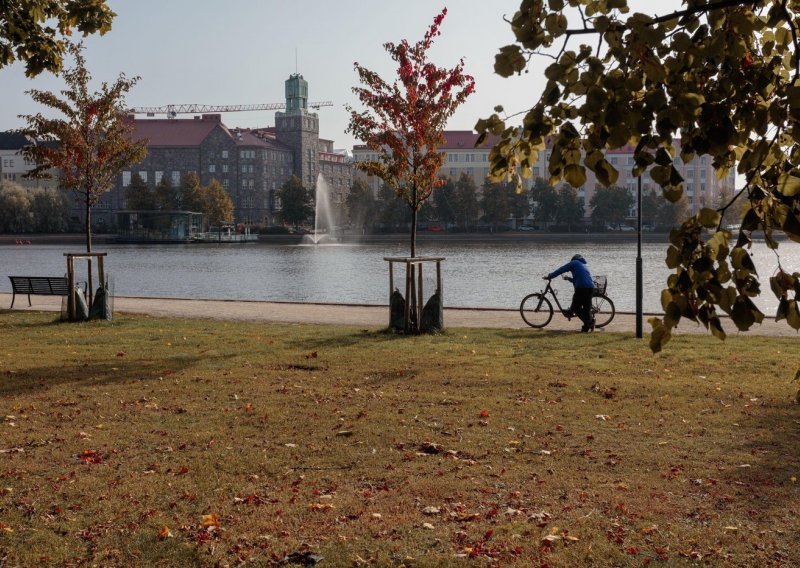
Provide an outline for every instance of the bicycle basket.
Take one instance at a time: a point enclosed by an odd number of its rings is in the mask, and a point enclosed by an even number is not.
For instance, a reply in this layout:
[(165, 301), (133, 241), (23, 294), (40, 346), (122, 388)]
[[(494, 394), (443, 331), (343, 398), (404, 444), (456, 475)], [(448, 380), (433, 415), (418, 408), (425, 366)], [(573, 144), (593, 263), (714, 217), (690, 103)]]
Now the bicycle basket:
[(607, 285), (607, 276), (593, 276), (593, 280), (595, 293), (601, 294), (605, 294)]

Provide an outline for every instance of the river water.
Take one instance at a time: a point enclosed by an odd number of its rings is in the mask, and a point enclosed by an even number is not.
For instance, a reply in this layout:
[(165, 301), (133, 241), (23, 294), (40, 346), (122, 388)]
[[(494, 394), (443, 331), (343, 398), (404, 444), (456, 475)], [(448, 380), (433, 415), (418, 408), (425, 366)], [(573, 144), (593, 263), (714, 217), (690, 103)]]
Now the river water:
[[(112, 279), (113, 293), (123, 296), (197, 298), (369, 304), (387, 304), (390, 291), (386, 256), (407, 256), (408, 244), (404, 241), (393, 243), (325, 245), (281, 245), (257, 243), (233, 245), (98, 245), (95, 250), (107, 252), (106, 269)], [(590, 243), (571, 240), (567, 242), (524, 240), (512, 242), (418, 242), (418, 256), (443, 256), (444, 302), (449, 307), (517, 308), (523, 295), (542, 288), (541, 276), (569, 260), (573, 254), (580, 253), (586, 258), (593, 273), (608, 276), (608, 293), (620, 311), (633, 311), (635, 307), (635, 272), (636, 242), (632, 239), (615, 242)], [(79, 245), (34, 245), (0, 245), (0, 264), (4, 275), (61, 275), (67, 270), (63, 252), (82, 252)], [(669, 272), (664, 263), (666, 243), (642, 244), (644, 311), (661, 312), (660, 295)], [(762, 278), (762, 296), (754, 300), (765, 313), (773, 315), (778, 304), (767, 283), (777, 265), (776, 255), (760, 242), (753, 246), (753, 259)], [(781, 262), (790, 272), (800, 270), (800, 245), (784, 241), (779, 248)], [(563, 302), (571, 297), (571, 285), (559, 279), (556, 284)], [(434, 270), (425, 268), (426, 290), (433, 290)], [(10, 282), (4, 277), (0, 282), (0, 291), (11, 292)]]

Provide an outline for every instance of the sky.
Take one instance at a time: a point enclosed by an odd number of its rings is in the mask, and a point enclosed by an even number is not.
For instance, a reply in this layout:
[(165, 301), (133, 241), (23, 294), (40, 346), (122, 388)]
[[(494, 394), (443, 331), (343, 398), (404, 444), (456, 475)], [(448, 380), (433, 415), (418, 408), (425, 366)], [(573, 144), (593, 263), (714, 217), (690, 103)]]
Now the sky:
[[(111, 31), (102, 36), (90, 36), (85, 40), (87, 65), (96, 83), (114, 81), (120, 73), (141, 78), (126, 99), (127, 107), (185, 104), (241, 105), (285, 102), (284, 81), (297, 71), (309, 82), (309, 101), (331, 101), (333, 106), (319, 108), (321, 138), (333, 140), (335, 148), (350, 148), (359, 142), (345, 132), (350, 117), (344, 105), (360, 108), (351, 88), (359, 84), (353, 65), (355, 61), (391, 81), (396, 75), (396, 66), (382, 46), (388, 41), (418, 41), (444, 6), (449, 11), (429, 56), (440, 67), (453, 68), (463, 56), (466, 72), (476, 78), (476, 91), (447, 123), (450, 130), (472, 130), (477, 120), (492, 115), (495, 105), (502, 105), (509, 114), (521, 112), (533, 105), (540, 95), (545, 82), (542, 73), (549, 60), (539, 57), (527, 74), (505, 79), (493, 73), (494, 57), (501, 46), (513, 43), (514, 37), (507, 22), (518, 8), (521, 0), (452, 0), (448, 3), (428, 0), (389, 1), (385, 0), (281, 0), (107, 0), (117, 14)], [(22, 127), (24, 122), (19, 115), (46, 111), (24, 93), (30, 89), (59, 91), (63, 83), (46, 71), (33, 80), (25, 77), (22, 63), (0, 69), (0, 131)], [(222, 122), (231, 127), (261, 127), (274, 125), (274, 111), (225, 112)], [(678, 6), (677, 0), (662, 0), (659, 9)], [(633, 0), (642, 6), (649, 0)]]

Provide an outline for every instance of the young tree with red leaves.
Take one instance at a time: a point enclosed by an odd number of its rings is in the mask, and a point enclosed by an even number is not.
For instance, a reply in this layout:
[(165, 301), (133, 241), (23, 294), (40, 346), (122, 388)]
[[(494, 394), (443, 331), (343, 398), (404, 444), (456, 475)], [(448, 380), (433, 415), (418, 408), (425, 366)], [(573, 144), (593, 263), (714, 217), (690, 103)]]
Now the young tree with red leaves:
[(91, 209), (114, 184), (115, 177), (125, 168), (142, 161), (146, 155), (146, 140), (133, 141), (132, 126), (125, 113), (124, 96), (136, 83), (138, 78), (127, 79), (123, 73), (113, 84), (103, 83), (99, 91), (90, 94), (89, 87), (91, 76), (86, 67), (81, 45), (70, 44), (67, 49), (75, 59), (75, 66), (61, 73), (67, 87), (62, 93), (63, 99), (48, 91), (31, 90), (27, 92), (34, 101), (60, 112), (65, 118), (48, 118), (41, 114), (23, 116), (29, 125), (22, 131), (37, 141), (51, 141), (55, 144), (40, 143), (26, 147), (23, 151), (24, 156), (35, 163), (36, 167), (26, 175), (37, 178), (49, 178), (51, 168), (59, 171), (60, 187), (72, 190), (85, 207), (86, 250), (91, 253)]
[(447, 12), (446, 8), (436, 17), (422, 40), (412, 46), (405, 40), (396, 43), (386, 43), (383, 47), (398, 64), (398, 78), (390, 85), (374, 72), (363, 67), (356, 62), (354, 65), (363, 86), (352, 89), (367, 110), (359, 112), (348, 106), (351, 116), (348, 130), (378, 155), (378, 160), (357, 162), (356, 166), (369, 175), (377, 176), (395, 191), (412, 210), (410, 257), (416, 256), (416, 234), (417, 214), (434, 189), (445, 182), (436, 176), (446, 157), (437, 150), (444, 141), (443, 132), (447, 120), (474, 90), (475, 85), (473, 77), (465, 73), (463, 59), (452, 69), (440, 68), (428, 60), (428, 52)]

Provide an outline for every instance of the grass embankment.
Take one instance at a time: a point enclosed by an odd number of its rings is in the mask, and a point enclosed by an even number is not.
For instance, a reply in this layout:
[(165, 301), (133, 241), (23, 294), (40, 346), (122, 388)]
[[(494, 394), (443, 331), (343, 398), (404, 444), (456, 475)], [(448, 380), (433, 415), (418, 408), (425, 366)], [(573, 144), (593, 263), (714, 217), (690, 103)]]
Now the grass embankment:
[(706, 337), (677, 338), (657, 357), (631, 336), (503, 330), (454, 330), (440, 336), (407, 338), (351, 328), (169, 320), (124, 316), (112, 323), (58, 324), (47, 314), (4, 312), (0, 318), (0, 400), (3, 418), (0, 424), (0, 566), (67, 565), (268, 565), (296, 552), (324, 555), (324, 565), (500, 565), (603, 566), (679, 565), (705, 561), (718, 566), (793, 565), (800, 556), (800, 407), (795, 402), (796, 340), (747, 337), (720, 342)]

